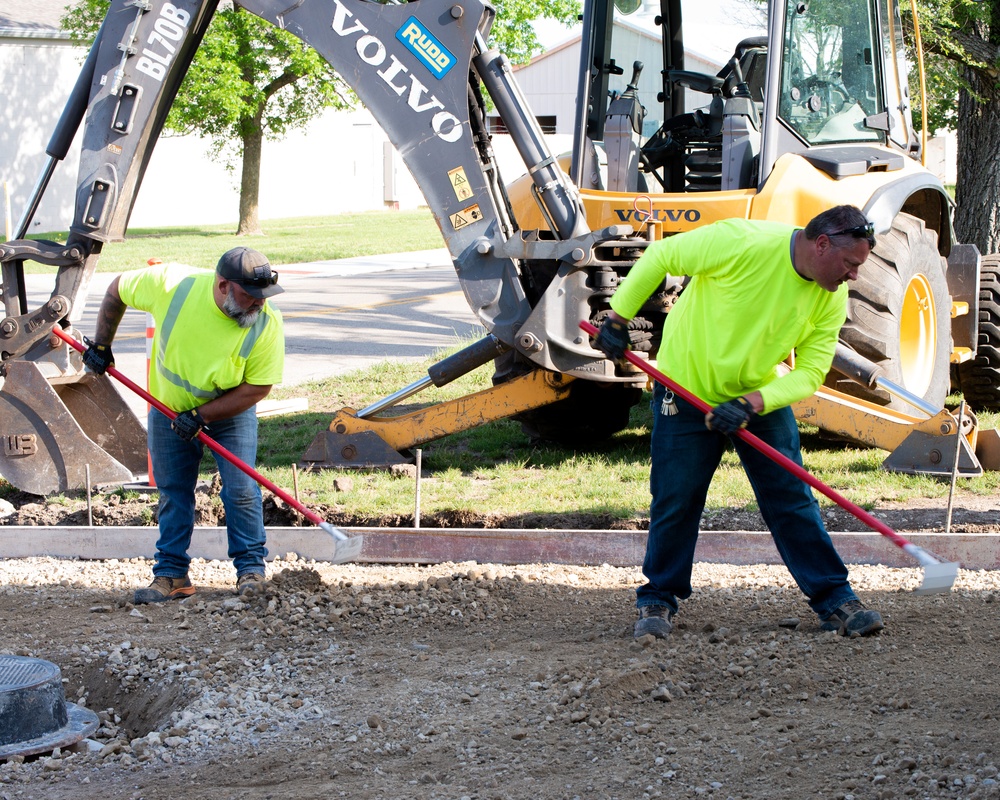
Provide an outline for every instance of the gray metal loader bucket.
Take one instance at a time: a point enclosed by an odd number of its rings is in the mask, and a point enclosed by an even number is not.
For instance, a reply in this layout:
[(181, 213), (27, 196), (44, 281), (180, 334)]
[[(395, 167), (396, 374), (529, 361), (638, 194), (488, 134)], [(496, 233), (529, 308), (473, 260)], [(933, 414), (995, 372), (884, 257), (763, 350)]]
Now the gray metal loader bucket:
[(29, 493), (43, 495), (86, 488), (88, 465), (91, 485), (99, 485), (132, 482), (147, 471), (147, 450), (145, 429), (107, 377), (86, 373), (64, 376), (50, 381), (34, 361), (10, 360), (4, 366), (3, 386), (0, 390), (0, 475), (15, 487)]

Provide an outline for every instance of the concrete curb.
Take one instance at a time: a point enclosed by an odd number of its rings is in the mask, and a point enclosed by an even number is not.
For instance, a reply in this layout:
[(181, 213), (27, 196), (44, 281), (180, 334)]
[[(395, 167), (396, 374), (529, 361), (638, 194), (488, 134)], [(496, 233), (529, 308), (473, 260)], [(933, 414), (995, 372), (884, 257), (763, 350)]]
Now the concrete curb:
[[(520, 564), (547, 563), (591, 565), (638, 566), (643, 561), (646, 531), (386, 528), (344, 528), (346, 533), (364, 536), (364, 545), (359, 563), (433, 563), (474, 561), (481, 563)], [(0, 526), (0, 558), (50, 557), (90, 559), (150, 558), (153, 554), (158, 533), (156, 527), (64, 527)], [(741, 565), (782, 563), (768, 531), (702, 531), (696, 552), (695, 561)], [(906, 538), (944, 560), (959, 562), (965, 570), (1000, 569), (1000, 534), (912, 534)], [(890, 567), (917, 567), (915, 560), (877, 533), (831, 533), (835, 545), (847, 564), (878, 564)], [(315, 526), (268, 528), (268, 547), (273, 558), (291, 553), (308, 560), (331, 561), (334, 549), (328, 536)], [(228, 559), (225, 528), (196, 527), (190, 552), (193, 557), (217, 560)]]

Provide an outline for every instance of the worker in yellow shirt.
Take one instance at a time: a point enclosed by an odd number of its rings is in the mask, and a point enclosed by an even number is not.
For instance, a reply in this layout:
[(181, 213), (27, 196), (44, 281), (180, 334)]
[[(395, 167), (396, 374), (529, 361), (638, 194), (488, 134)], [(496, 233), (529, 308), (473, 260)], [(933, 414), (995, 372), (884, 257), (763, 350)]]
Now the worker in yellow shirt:
[[(789, 405), (814, 393), (829, 372), (840, 329), (846, 318), (847, 282), (854, 279), (875, 244), (873, 227), (858, 208), (840, 205), (818, 215), (802, 230), (783, 223), (737, 219), (724, 220), (651, 243), (611, 298), (611, 310), (593, 343), (612, 360), (620, 361), (629, 342), (628, 323), (668, 276), (691, 278), (666, 319), (657, 358), (659, 369), (713, 407), (707, 416), (659, 384), (654, 388), (650, 483), (651, 491), (650, 526), (642, 572), (647, 582), (637, 589), (635, 638), (650, 634), (661, 639), (670, 632), (679, 601), (691, 596), (691, 574), (699, 526), (710, 482), (729, 440), (733, 442), (780, 555), (819, 618), (821, 627), (853, 638), (883, 629), (881, 614), (862, 605), (849, 584), (847, 571), (823, 524), (817, 502), (806, 484), (732, 434), (744, 427), (796, 463), (802, 464), (797, 425)], [(794, 368), (787, 372), (777, 367), (794, 351)]]
[[(164, 264), (120, 275), (111, 282), (101, 306), (93, 340), (87, 339), (83, 360), (87, 369), (102, 375), (114, 362), (111, 346), (127, 306), (149, 312), (156, 321), (149, 382), (150, 393), (178, 415), (173, 421), (153, 407), (148, 414), (148, 444), (159, 497), (158, 516), (159, 534), (151, 584), (134, 592), (134, 603), (151, 603), (189, 596), (196, 591), (188, 576), (188, 551), (195, 521), (195, 490), (204, 447), (196, 436), (202, 429), (244, 463), (255, 464), (257, 449), (256, 406), (282, 378), (284, 362), (283, 317), (267, 299), (283, 291), (277, 283), (278, 275), (261, 252), (239, 246), (222, 255), (214, 272), (176, 264)], [(226, 459), (215, 456), (221, 480), (230, 556), (237, 571), (237, 591), (242, 592), (264, 580), (266, 549), (260, 486)]]

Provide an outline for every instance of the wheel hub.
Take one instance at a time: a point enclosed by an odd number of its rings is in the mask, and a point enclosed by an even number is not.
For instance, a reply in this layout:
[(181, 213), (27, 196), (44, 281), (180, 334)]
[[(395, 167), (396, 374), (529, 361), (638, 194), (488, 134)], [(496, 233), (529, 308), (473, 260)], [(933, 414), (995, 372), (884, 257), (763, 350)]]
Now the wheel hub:
[(935, 307), (933, 293), (929, 282), (923, 274), (917, 274), (909, 282), (904, 293), (900, 322), (900, 359), (903, 385), (911, 392), (923, 396), (930, 387), (934, 371), (938, 334), (936, 327)]

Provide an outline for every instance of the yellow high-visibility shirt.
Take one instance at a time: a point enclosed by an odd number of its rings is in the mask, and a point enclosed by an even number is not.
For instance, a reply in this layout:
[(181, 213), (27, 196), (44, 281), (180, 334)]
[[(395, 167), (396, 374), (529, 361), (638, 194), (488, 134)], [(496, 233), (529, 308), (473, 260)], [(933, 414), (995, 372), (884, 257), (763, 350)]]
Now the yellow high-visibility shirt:
[(126, 305), (151, 313), (156, 322), (149, 382), (150, 393), (172, 410), (180, 412), (199, 406), (241, 384), (270, 385), (281, 383), (284, 363), (283, 321), (280, 312), (266, 301), (254, 326), (242, 328), (216, 305), (213, 295), (214, 272), (170, 263), (122, 274), (119, 279), (119, 294)]
[[(657, 359), (660, 370), (712, 406), (760, 390), (766, 412), (788, 405), (815, 393), (829, 371), (840, 329), (845, 320), (848, 290), (845, 284), (832, 293), (797, 274), (792, 264), (790, 246), (794, 226), (773, 222), (730, 218), (652, 243), (630, 271), (611, 299), (611, 308), (624, 317), (633, 318), (648, 297), (662, 285), (667, 275), (692, 278), (667, 316)], [(776, 367), (795, 350), (795, 368), (780, 378)]]

